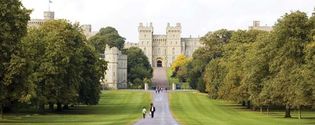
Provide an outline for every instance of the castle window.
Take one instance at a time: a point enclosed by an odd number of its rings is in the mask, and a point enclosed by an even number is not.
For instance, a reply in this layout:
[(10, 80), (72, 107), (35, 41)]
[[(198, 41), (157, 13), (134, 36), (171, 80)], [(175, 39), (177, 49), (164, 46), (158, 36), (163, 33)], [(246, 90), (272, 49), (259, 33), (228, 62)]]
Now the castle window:
[(175, 54), (175, 48), (172, 48), (172, 52), (174, 56)]

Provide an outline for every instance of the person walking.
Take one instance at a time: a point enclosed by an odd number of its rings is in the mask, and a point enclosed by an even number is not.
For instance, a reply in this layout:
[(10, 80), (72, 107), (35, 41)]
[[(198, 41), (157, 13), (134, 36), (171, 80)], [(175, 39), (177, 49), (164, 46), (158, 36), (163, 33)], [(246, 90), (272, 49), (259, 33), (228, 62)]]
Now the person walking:
[(146, 108), (144, 106), (142, 110), (143, 118), (145, 118), (146, 112)]
[(153, 103), (151, 103), (150, 111), (151, 117), (152, 118), (154, 118), (155, 106), (154, 108)]

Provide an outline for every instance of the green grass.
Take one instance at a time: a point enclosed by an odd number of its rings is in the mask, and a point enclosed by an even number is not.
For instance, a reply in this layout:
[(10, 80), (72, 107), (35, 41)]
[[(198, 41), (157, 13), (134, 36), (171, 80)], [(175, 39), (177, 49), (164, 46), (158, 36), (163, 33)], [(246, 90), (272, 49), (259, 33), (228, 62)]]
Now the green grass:
[(53, 124), (72, 125), (84, 124), (89, 125), (93, 124), (112, 125), (122, 125), (131, 124), (135, 122), (142, 117), (141, 114), (141, 110), (143, 106), (148, 107), (151, 101), (151, 96), (149, 92), (139, 91), (122, 91), (103, 91), (101, 97), (100, 101), (98, 105), (90, 106), (82, 106), (76, 107), (76, 109), (57, 114), (55, 113), (51, 113), (43, 115), (35, 114), (6, 114), (4, 120), (0, 120), (0, 124), (10, 125), (15, 124), (49, 125)]
[(187, 125), (315, 125), (315, 112), (302, 112), (304, 119), (297, 119), (297, 112), (292, 112), (293, 118), (283, 118), (284, 112), (270, 112), (268, 116), (267, 113), (256, 112), (244, 109), (240, 106), (224, 101), (214, 100), (210, 99), (204, 94), (196, 92), (172, 92), (169, 94), (170, 98), (170, 106), (173, 114), (176, 119), (180, 124)]

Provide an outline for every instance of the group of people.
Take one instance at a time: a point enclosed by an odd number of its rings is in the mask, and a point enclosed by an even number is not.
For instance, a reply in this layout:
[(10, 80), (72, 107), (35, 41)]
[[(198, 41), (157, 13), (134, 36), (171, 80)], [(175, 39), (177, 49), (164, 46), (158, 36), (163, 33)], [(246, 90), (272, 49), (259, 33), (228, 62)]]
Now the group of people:
[[(154, 117), (155, 108), (152, 102), (150, 105), (150, 111), (149, 109), (150, 112), (149, 113), (151, 117), (151, 118), (155, 118)], [(147, 111), (145, 107), (144, 106), (142, 110), (143, 118), (145, 118), (146, 114)]]
[(167, 88), (162, 88), (158, 87), (155, 89), (155, 93), (158, 93), (163, 92), (164, 89), (166, 93), (167, 92)]

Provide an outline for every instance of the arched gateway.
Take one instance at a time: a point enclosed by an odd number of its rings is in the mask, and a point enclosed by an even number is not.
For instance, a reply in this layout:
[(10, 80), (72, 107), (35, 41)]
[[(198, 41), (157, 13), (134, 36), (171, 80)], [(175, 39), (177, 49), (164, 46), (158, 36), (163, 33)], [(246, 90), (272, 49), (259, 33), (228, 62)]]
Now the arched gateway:
[(157, 66), (158, 67), (163, 67), (162, 62), (161, 60), (157, 60), (157, 64), (156, 62)]

